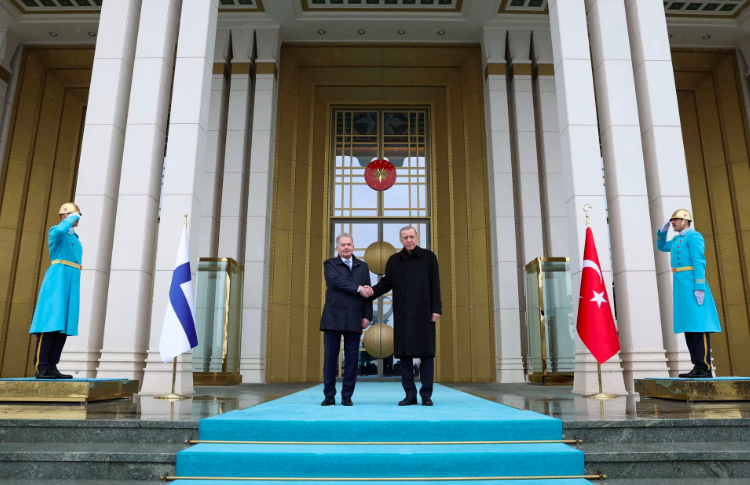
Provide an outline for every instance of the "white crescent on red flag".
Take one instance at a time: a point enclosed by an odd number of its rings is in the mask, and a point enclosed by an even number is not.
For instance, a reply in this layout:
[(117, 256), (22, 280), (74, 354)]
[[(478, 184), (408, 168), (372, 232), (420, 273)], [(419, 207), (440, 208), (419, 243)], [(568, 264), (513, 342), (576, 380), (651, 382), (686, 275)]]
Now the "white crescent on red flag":
[(600, 364), (608, 360), (620, 350), (620, 345), (598, 257), (591, 228), (587, 227), (582, 268), (582, 274), (577, 321), (577, 331), (584, 344)]

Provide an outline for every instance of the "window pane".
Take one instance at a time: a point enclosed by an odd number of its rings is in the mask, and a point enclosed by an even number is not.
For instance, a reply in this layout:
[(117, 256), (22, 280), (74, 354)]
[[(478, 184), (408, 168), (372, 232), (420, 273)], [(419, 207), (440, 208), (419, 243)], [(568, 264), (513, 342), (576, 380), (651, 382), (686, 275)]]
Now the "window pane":
[(384, 135), (404, 135), (408, 133), (408, 117), (407, 113), (399, 112), (386, 112), (384, 115)]

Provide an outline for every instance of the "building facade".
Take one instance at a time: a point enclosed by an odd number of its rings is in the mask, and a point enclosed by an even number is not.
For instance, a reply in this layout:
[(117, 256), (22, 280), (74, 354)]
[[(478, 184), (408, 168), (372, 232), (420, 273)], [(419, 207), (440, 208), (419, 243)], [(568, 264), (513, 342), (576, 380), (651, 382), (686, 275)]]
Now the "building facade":
[[(2, 94), (0, 211), (0, 373), (4, 378), (28, 375), (33, 369), (29, 326), (48, 259), (45, 236), (60, 204), (73, 199), (85, 213), (78, 231), (84, 245), (79, 336), (69, 339), (59, 368), (81, 377), (141, 378), (143, 393), (160, 392), (170, 385), (172, 365), (159, 360), (158, 343), (184, 213), (188, 215), (191, 258), (232, 258), (244, 268), (239, 368), (244, 382), (297, 382), (322, 380), (322, 339), (318, 327), (324, 296), (322, 262), (331, 255), (335, 233), (352, 232), (358, 254), (375, 241), (398, 243), (398, 227), (417, 226), (423, 245), (438, 253), (444, 312), (438, 327), (437, 380), (525, 382), (527, 369), (525, 265), (539, 257), (569, 257), (573, 314), (576, 309), (588, 205), (604, 279), (615, 307), (622, 351), (602, 367), (605, 389), (632, 393), (634, 378), (675, 375), (692, 367), (686, 345), (672, 330), (671, 274), (668, 257), (655, 251), (655, 231), (679, 207), (693, 211), (696, 229), (705, 236), (709, 283), (716, 297), (724, 332), (713, 337), (717, 375), (748, 375), (750, 364), (745, 348), (750, 338), (750, 149), (746, 55), (750, 55), (750, 0), (677, 1), (633, 0), (0, 0), (0, 90)], [(399, 181), (388, 191), (374, 192), (364, 182), (364, 166), (377, 157), (393, 162)], [(596, 362), (576, 337), (574, 392), (588, 392), (597, 387)], [(178, 389), (189, 393), (193, 384), (190, 354), (178, 361)]]

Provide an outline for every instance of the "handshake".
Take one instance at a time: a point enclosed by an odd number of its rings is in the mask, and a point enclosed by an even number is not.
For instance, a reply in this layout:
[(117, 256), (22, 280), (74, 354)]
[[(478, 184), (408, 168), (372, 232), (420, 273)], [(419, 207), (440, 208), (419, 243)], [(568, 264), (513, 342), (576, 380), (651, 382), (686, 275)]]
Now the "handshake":
[(373, 289), (369, 286), (368, 285), (364, 286), (360, 286), (359, 290), (359, 294), (363, 297), (366, 298), (370, 298), (374, 293)]

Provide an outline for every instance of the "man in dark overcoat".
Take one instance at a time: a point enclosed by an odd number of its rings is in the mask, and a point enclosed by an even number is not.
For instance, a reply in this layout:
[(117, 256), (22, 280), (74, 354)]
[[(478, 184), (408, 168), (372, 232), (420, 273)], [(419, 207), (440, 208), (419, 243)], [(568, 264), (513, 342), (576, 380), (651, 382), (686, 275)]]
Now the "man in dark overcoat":
[(352, 236), (345, 232), (336, 237), (337, 256), (324, 262), (324, 272), (327, 288), (325, 303), (321, 319), (320, 329), (324, 334), (324, 400), (320, 405), (325, 406), (335, 405), (337, 367), (341, 339), (344, 338), (344, 347), (345, 363), (341, 396), (343, 406), (353, 405), (351, 398), (355, 389), (360, 342), (362, 330), (368, 326), (373, 317), (372, 302), (367, 299), (372, 293), (369, 268), (365, 262), (359, 260), (353, 255), (354, 245)]
[(421, 387), (419, 392), (424, 406), (432, 406), (431, 396), (433, 391), (434, 369), (434, 360), (436, 349), (436, 323), (442, 313), (437, 256), (432, 252), (418, 246), (418, 235), (414, 227), (403, 227), (400, 232), (400, 241), (403, 245), (403, 249), (390, 257), (386, 265), (384, 277), (372, 288), (373, 292), (372, 298), (377, 298), (393, 289), (394, 341), (394, 355), (401, 359), (402, 384), (407, 397), (399, 403), (400, 406), (417, 405), (417, 392), (414, 380), (413, 358), (419, 358)]

